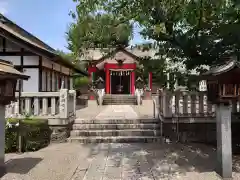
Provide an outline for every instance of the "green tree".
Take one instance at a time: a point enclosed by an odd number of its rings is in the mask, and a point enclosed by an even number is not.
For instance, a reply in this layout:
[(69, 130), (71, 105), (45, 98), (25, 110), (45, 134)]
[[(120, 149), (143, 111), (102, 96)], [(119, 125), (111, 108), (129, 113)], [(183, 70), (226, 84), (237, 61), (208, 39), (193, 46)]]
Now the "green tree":
[[(104, 14), (100, 13), (94, 14), (81, 14), (79, 10), (78, 4), (76, 13), (70, 13), (75, 21), (70, 25), (68, 30), (66, 34), (68, 43), (68, 48), (76, 57), (80, 57), (86, 49), (91, 48), (110, 48), (120, 46), (127, 46), (131, 37), (132, 33), (132, 24), (128, 22), (121, 23), (117, 17), (110, 14)], [(119, 24), (116, 27), (115, 24)]]
[(159, 53), (163, 54), (170, 58), (171, 61), (181, 61), (186, 65), (187, 69), (193, 69), (202, 65), (212, 65), (221, 62), (226, 55), (239, 55), (240, 49), (240, 36), (239, 31), (240, 27), (239, 4), (237, 0), (175, 0), (130, 0), (132, 1), (124, 0), (99, 0), (95, 1), (89, 0), (75, 0), (78, 4), (78, 14), (89, 14), (101, 11), (119, 18), (123, 22), (128, 22), (133, 21), (139, 23), (143, 29), (141, 33), (145, 37), (155, 40), (158, 44), (159, 48)]

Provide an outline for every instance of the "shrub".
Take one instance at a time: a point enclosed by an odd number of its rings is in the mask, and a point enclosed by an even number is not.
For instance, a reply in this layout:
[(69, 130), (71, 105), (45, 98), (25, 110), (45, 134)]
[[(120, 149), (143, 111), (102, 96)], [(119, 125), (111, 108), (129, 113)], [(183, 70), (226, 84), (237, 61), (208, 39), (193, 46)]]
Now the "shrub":
[(14, 119), (8, 119), (6, 123), (5, 134), (5, 152), (15, 152), (18, 148), (18, 140), (19, 134), (21, 137), (22, 151), (35, 151), (47, 146), (50, 142), (51, 131), (48, 125), (47, 121), (43, 120), (31, 119), (26, 118), (28, 119), (20, 120), (21, 121)]
[(74, 87), (76, 88), (80, 88), (84, 86), (87, 86), (89, 82), (89, 78), (87, 77), (76, 77), (74, 80)]

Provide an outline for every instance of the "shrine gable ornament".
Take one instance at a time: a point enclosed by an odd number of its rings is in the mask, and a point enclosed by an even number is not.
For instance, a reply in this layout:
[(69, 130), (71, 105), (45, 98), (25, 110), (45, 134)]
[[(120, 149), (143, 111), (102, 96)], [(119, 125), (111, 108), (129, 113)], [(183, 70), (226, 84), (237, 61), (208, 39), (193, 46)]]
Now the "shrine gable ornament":
[(206, 72), (201, 75), (201, 79), (206, 80), (207, 84), (207, 92), (208, 100), (213, 103), (215, 104), (222, 103), (229, 103), (231, 100), (236, 99), (240, 97), (240, 64), (238, 61), (234, 60), (230, 60), (224, 64), (212, 67), (209, 71)]

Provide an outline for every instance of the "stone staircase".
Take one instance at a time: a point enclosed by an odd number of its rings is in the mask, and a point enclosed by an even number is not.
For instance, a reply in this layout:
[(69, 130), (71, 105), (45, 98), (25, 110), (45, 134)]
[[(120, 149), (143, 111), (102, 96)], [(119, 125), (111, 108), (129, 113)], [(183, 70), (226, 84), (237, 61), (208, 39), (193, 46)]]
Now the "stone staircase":
[(160, 134), (159, 121), (156, 119), (146, 119), (124, 120), (114, 120), (110, 119), (98, 120), (86, 120), (76, 119), (72, 129), (70, 138), (69, 139), (70, 142), (89, 143), (118, 143), (141, 142), (156, 142), (160, 140)]
[(104, 95), (103, 101), (103, 105), (136, 105), (137, 103), (137, 101), (136, 96), (132, 95), (117, 94), (111, 95), (112, 94), (108, 94)]

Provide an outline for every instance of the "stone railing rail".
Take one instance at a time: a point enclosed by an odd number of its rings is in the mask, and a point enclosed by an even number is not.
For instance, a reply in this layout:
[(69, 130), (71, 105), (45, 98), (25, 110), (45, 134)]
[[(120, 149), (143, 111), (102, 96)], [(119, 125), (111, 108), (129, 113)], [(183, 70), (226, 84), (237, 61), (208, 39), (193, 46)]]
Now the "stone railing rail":
[[(6, 106), (5, 115), (6, 118), (23, 118), (27, 116), (42, 119), (48, 119), (50, 124), (52, 123), (55, 124), (63, 123), (64, 124), (68, 123), (74, 116), (75, 118), (76, 110), (76, 91), (74, 90), (62, 89), (58, 92), (22, 92), (21, 94), (20, 103), (19, 100), (18, 93), (16, 93), (16, 101)], [(19, 111), (20, 109), (21, 107), (21, 111)]]
[[(176, 118), (182, 120), (184, 119), (189, 122), (191, 121), (195, 123), (196, 119), (206, 121), (215, 121), (215, 105), (214, 105), (207, 101), (207, 96), (205, 92), (174, 92), (172, 93), (167, 91), (163, 91), (163, 92), (159, 94), (158, 105), (159, 115), (161, 115), (164, 119), (171, 118), (172, 120), (176, 120)], [(238, 101), (233, 101), (232, 104), (232, 112), (233, 114), (237, 114), (240, 112), (239, 103)]]

